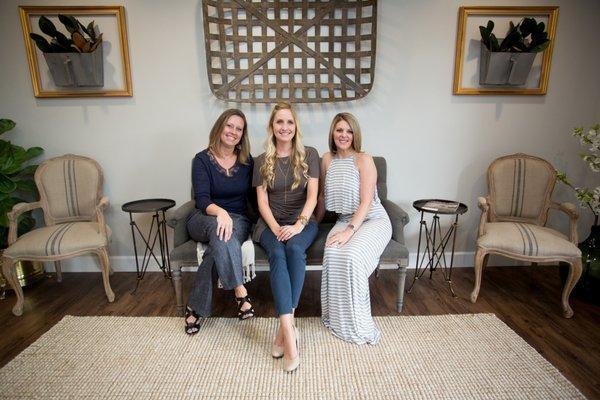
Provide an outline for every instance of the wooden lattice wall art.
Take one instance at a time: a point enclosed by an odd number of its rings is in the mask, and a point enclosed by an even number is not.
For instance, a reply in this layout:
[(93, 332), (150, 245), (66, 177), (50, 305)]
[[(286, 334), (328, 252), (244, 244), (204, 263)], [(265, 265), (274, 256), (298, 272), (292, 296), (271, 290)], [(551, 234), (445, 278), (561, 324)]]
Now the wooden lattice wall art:
[(208, 77), (211, 89), (217, 98), (229, 101), (257, 103), (270, 103), (282, 100), (298, 103), (315, 103), (354, 100), (366, 96), (371, 89), (374, 79), (376, 40), (377, 0), (332, 1), (260, 1), (230, 0), (224, 1), (202, 0)]

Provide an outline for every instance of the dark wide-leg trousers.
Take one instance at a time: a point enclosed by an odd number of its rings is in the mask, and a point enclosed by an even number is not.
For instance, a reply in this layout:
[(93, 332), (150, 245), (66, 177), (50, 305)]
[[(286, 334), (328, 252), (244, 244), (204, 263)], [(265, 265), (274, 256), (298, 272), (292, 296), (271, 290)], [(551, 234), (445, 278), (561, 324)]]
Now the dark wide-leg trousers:
[(194, 284), (188, 299), (188, 304), (199, 316), (206, 317), (211, 315), (212, 293), (213, 282), (219, 278), (224, 289), (231, 290), (243, 284), (243, 272), (241, 246), (248, 238), (251, 223), (246, 216), (231, 213), (229, 214), (233, 221), (233, 230), (231, 238), (226, 242), (219, 239), (216, 232), (217, 226), (216, 217), (203, 214), (202, 212), (197, 212), (190, 217), (187, 223), (187, 228), (191, 238), (195, 241), (208, 244), (201, 263), (198, 268)]

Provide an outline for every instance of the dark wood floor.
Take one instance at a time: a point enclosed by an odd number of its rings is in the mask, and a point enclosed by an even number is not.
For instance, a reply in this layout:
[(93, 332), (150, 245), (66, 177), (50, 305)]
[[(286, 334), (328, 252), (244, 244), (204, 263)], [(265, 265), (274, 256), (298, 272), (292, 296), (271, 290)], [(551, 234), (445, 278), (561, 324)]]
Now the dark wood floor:
[[(560, 299), (560, 284), (556, 267), (518, 267), (488, 268), (485, 274), (480, 297), (475, 305), (467, 301), (473, 282), (472, 268), (455, 269), (453, 279), (457, 298), (452, 298), (439, 273), (434, 274), (434, 280), (424, 279), (418, 282), (412, 293), (406, 295), (403, 315), (425, 315), (467, 313), (494, 313), (554, 365), (590, 399), (600, 399), (600, 308), (575, 299), (570, 302), (576, 315), (568, 321), (561, 316)], [(25, 289), (25, 308), (23, 317), (14, 317), (11, 312), (15, 296), (10, 291), (6, 300), (0, 301), (0, 366), (3, 366), (66, 315), (177, 316), (171, 284), (159, 273), (148, 273), (135, 294), (131, 294), (135, 281), (135, 273), (116, 273), (110, 278), (117, 300), (111, 304), (106, 302), (99, 273), (65, 273), (61, 284), (52, 277)], [(372, 310), (374, 315), (395, 315), (396, 270), (383, 270), (378, 278), (371, 277)], [(297, 313), (300, 317), (320, 315), (320, 271), (309, 271), (307, 275), (305, 286)], [(259, 316), (275, 316), (267, 272), (263, 272), (247, 286)], [(236, 311), (231, 292), (216, 290), (214, 297), (213, 316), (235, 317)], [(186, 294), (192, 282), (191, 273), (184, 273), (184, 288)], [(412, 277), (412, 271), (408, 271), (407, 284)]]

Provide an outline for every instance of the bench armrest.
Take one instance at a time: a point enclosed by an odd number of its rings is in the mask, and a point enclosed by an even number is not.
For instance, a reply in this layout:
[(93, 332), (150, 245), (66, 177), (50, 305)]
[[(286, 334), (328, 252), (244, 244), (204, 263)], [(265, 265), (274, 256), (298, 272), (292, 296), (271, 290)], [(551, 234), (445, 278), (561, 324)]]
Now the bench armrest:
[(195, 202), (191, 200), (174, 210), (167, 212), (167, 225), (174, 229), (174, 248), (188, 241), (189, 237), (186, 225), (188, 218), (195, 210)]
[(393, 202), (387, 199), (382, 200), (382, 204), (388, 215), (390, 219), (392, 227), (392, 239), (402, 244), (405, 244), (404, 234), (403, 230), (405, 225), (409, 222), (409, 216), (400, 206)]

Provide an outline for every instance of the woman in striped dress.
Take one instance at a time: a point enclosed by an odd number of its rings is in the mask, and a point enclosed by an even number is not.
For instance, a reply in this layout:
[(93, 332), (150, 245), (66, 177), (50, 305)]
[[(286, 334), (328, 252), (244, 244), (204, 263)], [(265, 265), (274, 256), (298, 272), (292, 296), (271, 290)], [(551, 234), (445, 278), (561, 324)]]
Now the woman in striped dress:
[(380, 338), (380, 333), (372, 319), (371, 312), (368, 278), (378, 265), (379, 259), (391, 237), (392, 229), (389, 218), (378, 197), (376, 188), (377, 172), (371, 156), (361, 152), (361, 136), (359, 124), (355, 117), (348, 113), (340, 113), (333, 118), (329, 135), (329, 144), (330, 152), (323, 156), (321, 173), (324, 184), (319, 203), (318, 218), (323, 216), (325, 209), (336, 212), (339, 216), (337, 222), (328, 235), (325, 246), (321, 290), (322, 318), (323, 323), (336, 337), (358, 344), (377, 344)]

